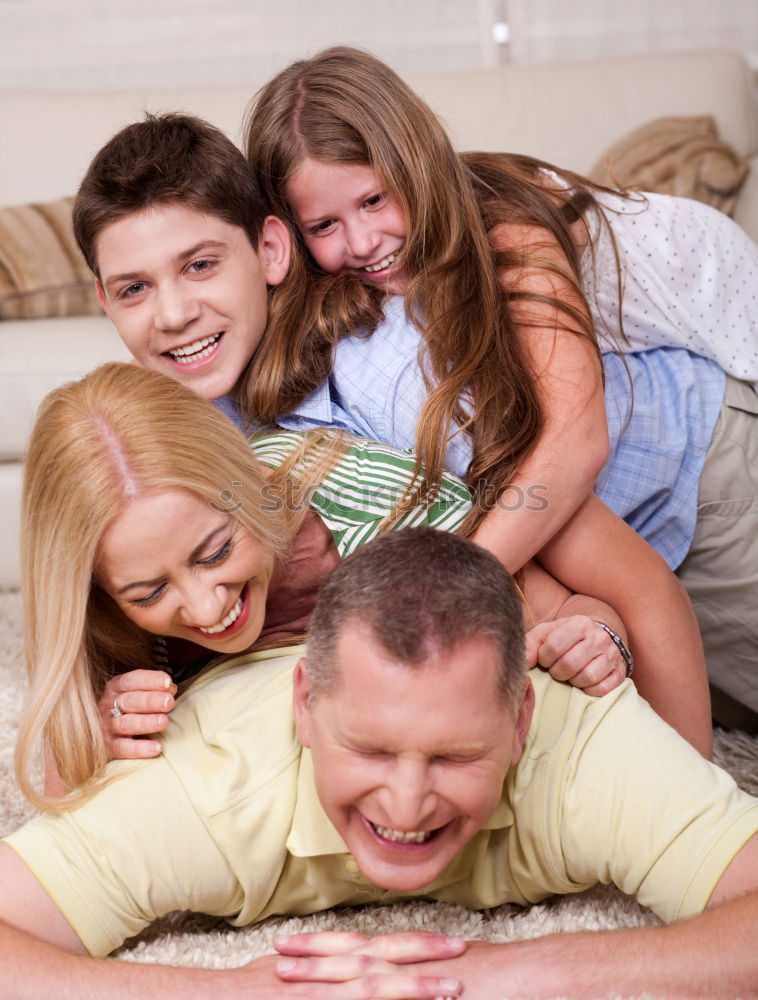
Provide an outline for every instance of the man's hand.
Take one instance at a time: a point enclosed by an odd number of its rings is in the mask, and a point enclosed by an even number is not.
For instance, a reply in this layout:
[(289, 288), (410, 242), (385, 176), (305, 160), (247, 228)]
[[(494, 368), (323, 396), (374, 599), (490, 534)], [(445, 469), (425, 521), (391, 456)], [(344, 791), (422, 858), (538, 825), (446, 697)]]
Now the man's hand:
[(441, 998), (465, 996), (465, 1000), (500, 1000), (507, 995), (529, 996), (537, 978), (539, 955), (532, 956), (533, 942), (510, 944), (471, 941), (420, 932), (381, 935), (371, 938), (355, 933), (331, 933), (327, 932), (276, 938), (275, 945), (282, 954), (290, 956), (291, 965), (282, 964), (288, 960), (278, 959), (276, 966), (277, 976), (290, 983), (311, 983), (314, 990), (296, 994), (315, 1000), (337, 1000), (341, 998)]
[[(282, 957), (275, 960), (274, 971), (283, 984), (310, 983), (313, 989), (296, 995), (333, 1000), (340, 998), (383, 998), (433, 1000), (439, 997), (458, 997), (462, 988), (461, 980), (443, 970), (432, 973), (424, 963), (454, 960), (466, 950), (465, 942), (460, 938), (422, 932), (414, 932), (380, 935), (370, 938), (355, 932), (323, 932), (278, 937), (274, 944)], [(292, 996), (292, 985), (284, 987), (282, 995)], [(252, 963), (251, 969), (259, 963)]]
[(136, 737), (141, 737), (162, 731), (168, 724), (168, 713), (173, 707), (177, 689), (168, 674), (162, 671), (142, 669), (117, 675), (109, 680), (98, 703), (102, 726), (109, 759), (149, 758), (159, 755), (162, 747), (155, 741)]
[(540, 623), (529, 630), (526, 635), (527, 662), (530, 667), (538, 665), (548, 670), (555, 680), (569, 683), (584, 690), (590, 696), (599, 697), (614, 689), (626, 678), (626, 664), (618, 649), (608, 634), (590, 617), (582, 615), (573, 616)]

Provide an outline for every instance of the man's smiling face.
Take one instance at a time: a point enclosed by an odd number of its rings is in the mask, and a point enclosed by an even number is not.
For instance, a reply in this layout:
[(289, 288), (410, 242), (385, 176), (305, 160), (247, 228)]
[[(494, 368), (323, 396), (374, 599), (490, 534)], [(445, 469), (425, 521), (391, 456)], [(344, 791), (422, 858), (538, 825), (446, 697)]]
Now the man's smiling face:
[(337, 644), (337, 685), (309, 700), (307, 666), (301, 660), (295, 678), (295, 707), (300, 741), (312, 751), (319, 799), (365, 876), (384, 889), (417, 890), (433, 881), (491, 816), (500, 798), (507, 770), (518, 760), (532, 715), (529, 683), (517, 715), (498, 696), (496, 681), (497, 660), (493, 642), (483, 637), (464, 640), (452, 650), (434, 650), (426, 662), (414, 668), (394, 661), (360, 622), (345, 626)]
[(267, 287), (283, 281), (289, 265), (289, 240), (285, 226), (276, 217), (267, 217), (257, 249), (252, 246), (244, 229), (180, 203), (159, 204), (125, 216), (104, 229), (97, 240), (98, 287), (101, 303), (139, 365), (166, 373), (209, 400), (232, 392), (255, 352), (266, 328), (268, 306)]

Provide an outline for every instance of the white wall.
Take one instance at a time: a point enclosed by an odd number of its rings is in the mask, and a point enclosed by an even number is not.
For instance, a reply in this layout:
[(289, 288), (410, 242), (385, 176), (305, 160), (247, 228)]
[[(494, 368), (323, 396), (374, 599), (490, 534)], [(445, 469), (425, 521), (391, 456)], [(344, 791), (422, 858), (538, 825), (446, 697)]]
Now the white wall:
[(470, 67), (491, 59), (491, 28), (484, 39), (480, 36), (480, 22), (490, 25), (492, 0), (221, 0), (0, 0), (0, 87), (49, 88), (164, 86), (244, 82), (267, 77), (289, 62), (333, 43), (366, 46), (402, 71)]
[(629, 52), (715, 47), (734, 48), (746, 53), (758, 69), (758, 0), (504, 0), (512, 37), (511, 58), (522, 62), (590, 58), (600, 55), (614, 55)]
[[(370, 49), (402, 72), (463, 68), (500, 62), (582, 58), (663, 48), (726, 46), (742, 49), (758, 64), (758, 0), (0, 0), (0, 88), (98, 88), (178, 86), (241, 82), (270, 75), (290, 61), (333, 43), (356, 44)], [(495, 22), (507, 22), (511, 41), (497, 46), (492, 38)]]

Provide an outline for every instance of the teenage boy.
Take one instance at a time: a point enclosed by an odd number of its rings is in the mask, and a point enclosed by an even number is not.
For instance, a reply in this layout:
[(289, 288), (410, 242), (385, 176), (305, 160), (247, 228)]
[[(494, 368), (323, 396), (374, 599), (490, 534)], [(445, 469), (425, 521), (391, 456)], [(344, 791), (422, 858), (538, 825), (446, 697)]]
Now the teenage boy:
[(120, 131), (95, 157), (77, 195), (73, 224), (77, 241), (96, 279), (100, 302), (139, 365), (158, 370), (182, 382), (202, 396), (212, 400), (233, 396), (264, 334), (268, 315), (268, 288), (278, 285), (289, 272), (291, 239), (283, 222), (267, 213), (260, 190), (240, 151), (218, 129), (190, 116), (168, 115), (147, 118)]
[[(138, 362), (171, 375), (220, 405), (236, 420), (250, 362), (262, 341), (269, 305), (278, 309), (290, 263), (290, 235), (282, 221), (267, 214), (259, 189), (240, 151), (211, 125), (184, 115), (162, 115), (126, 127), (97, 154), (81, 186), (73, 211), (76, 238), (98, 281), (100, 301)], [(758, 681), (754, 621), (758, 614), (758, 523), (758, 492), (750, 474), (758, 459), (758, 396), (755, 414), (744, 401), (737, 408), (724, 406), (725, 374), (712, 363), (680, 351), (659, 351), (606, 360), (606, 398), (614, 460), (600, 475), (598, 493), (675, 567), (681, 562), (707, 514), (718, 513), (716, 538), (698, 538), (681, 571), (697, 605), (708, 647), (711, 678), (742, 710), (740, 715), (721, 714), (720, 721), (758, 729)], [(637, 684), (645, 697), (672, 705), (666, 718), (708, 754), (710, 717), (702, 644), (688, 600), (662, 559), (627, 532), (622, 564), (608, 565), (606, 537), (618, 547), (619, 524), (593, 497), (539, 555), (546, 568), (575, 591), (590, 593), (611, 603), (626, 621), (637, 666)], [(346, 337), (337, 345), (334, 376), (278, 422), (297, 428), (328, 423), (405, 448), (414, 438), (410, 428), (398, 438), (386, 433), (382, 418), (361, 404), (361, 383), (382, 377), (372, 366), (373, 345), (392, 337), (399, 306), (391, 302), (386, 323), (370, 338)], [(411, 415), (418, 410), (419, 386), (398, 351), (399, 367), (381, 394)], [(724, 458), (743, 457), (742, 468), (723, 474)], [(728, 563), (728, 572), (714, 571), (715, 553)], [(659, 432), (663, 426), (678, 429), (661, 445)], [(258, 358), (256, 377), (265, 378), (265, 365)], [(725, 516), (732, 535), (719, 534)], [(706, 484), (707, 456), (714, 468)]]
[[(432, 997), (465, 994), (466, 998), (638, 995), (723, 998), (754, 996), (758, 975), (758, 802), (685, 743), (651, 711), (628, 680), (604, 698), (594, 699), (536, 669), (525, 674), (524, 635), (518, 594), (511, 578), (494, 557), (459, 536), (411, 527), (374, 541), (342, 561), (320, 592), (304, 656), (291, 648), (232, 660), (199, 679), (179, 701), (159, 759), (128, 764), (114, 780), (76, 810), (36, 818), (0, 845), (0, 992), (5, 998), (180, 997)], [(262, 958), (244, 968), (219, 972), (94, 961), (83, 954), (105, 955), (167, 910), (188, 909), (217, 914), (240, 926), (277, 914), (307, 914), (338, 906), (424, 897), (480, 908), (584, 889), (610, 880), (652, 908), (669, 927), (550, 936), (513, 944), (468, 943), (415, 934), (370, 940), (346, 933), (276, 941), (288, 959)]]

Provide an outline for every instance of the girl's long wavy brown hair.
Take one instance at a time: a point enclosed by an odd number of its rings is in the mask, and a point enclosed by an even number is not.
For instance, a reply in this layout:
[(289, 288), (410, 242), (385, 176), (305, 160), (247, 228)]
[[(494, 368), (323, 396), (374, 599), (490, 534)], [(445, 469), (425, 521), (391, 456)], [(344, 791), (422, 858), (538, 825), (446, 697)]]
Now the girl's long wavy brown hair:
[[(420, 359), (428, 394), (417, 425), (417, 456), (426, 468), (425, 490), (440, 479), (449, 437), (458, 427), (472, 436), (473, 458), (466, 476), (476, 498), (467, 529), (472, 530), (536, 444), (544, 423), (538, 390), (513, 322), (511, 304), (516, 298), (539, 298), (508, 288), (508, 277), (527, 266), (558, 270), (538, 253), (528, 260), (522, 251), (494, 249), (488, 234), (501, 222), (540, 226), (556, 239), (569, 263), (568, 278), (582, 301), (580, 253), (571, 228), (594, 202), (591, 187), (580, 176), (560, 170), (567, 186), (562, 199), (542, 170), (550, 165), (523, 156), (477, 153), (458, 155), (433, 111), (387, 65), (361, 50), (338, 46), (293, 64), (271, 80), (252, 101), (245, 118), (246, 154), (274, 210), (289, 224), (296, 247), (292, 274), (272, 295), (269, 329), (243, 383), (240, 402), (244, 414), (271, 422), (292, 409), (330, 375), (334, 346), (340, 338), (360, 330), (369, 336), (381, 319), (382, 293), (355, 277), (327, 275), (310, 259), (286, 201), (287, 183), (306, 157), (328, 162), (370, 164), (405, 214), (409, 228), (401, 259), (409, 280), (405, 298), (406, 312), (422, 333), (424, 348)], [(589, 313), (551, 299), (564, 315), (567, 328), (597, 344)]]

